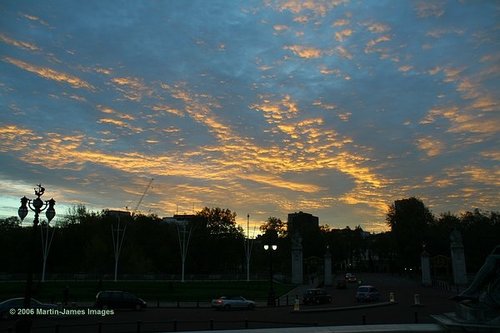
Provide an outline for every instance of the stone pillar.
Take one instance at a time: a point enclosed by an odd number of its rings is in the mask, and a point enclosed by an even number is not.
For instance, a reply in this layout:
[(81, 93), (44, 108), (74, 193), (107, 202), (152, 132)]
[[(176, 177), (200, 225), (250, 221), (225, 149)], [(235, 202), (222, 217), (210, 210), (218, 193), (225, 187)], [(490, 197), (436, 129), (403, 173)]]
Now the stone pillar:
[(423, 246), (423, 250), (421, 254), (421, 264), (422, 284), (424, 286), (431, 286), (432, 284), (431, 271), (429, 254), (427, 252), (425, 248), (425, 243)]
[(450, 233), (450, 246), (452, 266), (454, 282), (455, 286), (456, 285), (462, 286), (467, 284), (467, 275), (465, 262), (464, 249), (462, 241), (462, 237), (460, 233), (456, 228)]
[(329, 248), (329, 246), (327, 246), (326, 251), (324, 258), (324, 271), (325, 269), (324, 276), (324, 285), (327, 286), (331, 286), (332, 284), (332, 257)]
[(303, 284), (303, 259), (302, 240), (301, 235), (297, 232), (293, 234), (291, 241), (292, 269), (292, 277), (291, 282), (295, 284)]

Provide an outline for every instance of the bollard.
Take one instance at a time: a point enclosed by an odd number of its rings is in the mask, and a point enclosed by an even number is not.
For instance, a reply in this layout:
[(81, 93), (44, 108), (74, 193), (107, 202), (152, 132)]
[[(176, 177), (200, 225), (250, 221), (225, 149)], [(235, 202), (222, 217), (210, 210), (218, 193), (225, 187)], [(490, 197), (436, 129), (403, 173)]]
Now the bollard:
[(286, 295), (286, 306), (290, 305), (289, 304), (289, 295)]
[(59, 333), (60, 331), (60, 326), (57, 324), (55, 327), (55, 333)]
[(363, 314), (362, 317), (362, 324), (365, 325), (366, 325), (366, 315)]
[(177, 332), (177, 320), (174, 320), (173, 323), (173, 331), (176, 332)]
[(161, 307), (160, 306), (160, 302), (158, 298), (157, 300), (157, 308)]
[(98, 324), (98, 333), (102, 333), (102, 324), (100, 321)]
[(418, 306), (419, 304), (420, 306), (420, 295), (418, 294), (414, 294), (414, 305)]
[(135, 332), (140, 333), (141, 331), (141, 327), (142, 323), (141, 321), (137, 321), (137, 331)]
[(292, 310), (296, 311), (300, 311), (300, 302), (298, 296), (296, 296), (294, 304), (294, 309)]
[(245, 329), (248, 329), (249, 327), (249, 321), (247, 320), (245, 320)]
[(394, 303), (395, 301), (395, 296), (394, 292), (390, 292), (389, 297), (390, 303)]
[(214, 321), (212, 318), (210, 321), (210, 330), (214, 330)]
[(416, 310), (414, 313), (414, 320), (417, 325), (418, 322), (418, 313)]

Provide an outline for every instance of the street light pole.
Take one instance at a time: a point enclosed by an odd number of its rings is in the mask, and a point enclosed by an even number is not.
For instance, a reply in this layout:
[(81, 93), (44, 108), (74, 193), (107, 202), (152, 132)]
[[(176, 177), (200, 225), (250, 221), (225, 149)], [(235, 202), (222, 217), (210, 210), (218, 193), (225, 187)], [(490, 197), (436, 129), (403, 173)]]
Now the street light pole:
[(34, 212), (35, 214), (33, 222), (29, 256), (29, 265), (27, 271), (27, 279), (24, 303), (25, 307), (29, 308), (31, 303), (32, 286), (33, 276), (33, 269), (34, 263), (36, 235), (38, 230), (39, 220), (39, 214), (46, 210), (46, 217), (49, 224), (56, 214), (54, 207), (55, 203), (54, 199), (43, 201), (40, 197), (45, 193), (45, 188), (38, 184), (34, 191), (37, 198), (33, 200), (29, 199), (25, 196), (20, 199), (21, 205), (18, 210), (18, 214), (22, 222), (28, 213), (28, 208)]
[(247, 215), (247, 229), (246, 238), (244, 239), (245, 243), (244, 242), (245, 248), (246, 265), (246, 269), (247, 277), (246, 275), (247, 281), (250, 281), (250, 263), (252, 248), (252, 242), (250, 238), (249, 229), (249, 219), (250, 215), (248, 213)]
[(116, 229), (112, 226), (111, 225), (112, 232), (113, 248), (115, 261), (114, 272), (114, 282), (117, 282), (118, 266), (119, 259), (123, 243), (126, 230), (127, 224), (125, 224), (124, 229), (120, 229), (121, 218), (119, 214), (116, 215), (117, 219), (117, 225)]
[[(183, 222), (182, 223), (182, 228), (177, 222), (177, 229), (180, 249), (181, 261), (181, 282), (185, 282), (185, 263), (190, 240), (191, 236), (192, 228), (189, 228), (189, 232), (187, 229), (187, 223), (189, 223), (185, 221)], [(187, 236), (186, 238), (186, 234), (188, 234)]]
[(273, 244), (273, 245), (264, 244), (264, 250), (269, 252), (269, 262), (270, 282), (270, 288), (268, 296), (268, 301), (267, 305), (270, 306), (276, 306), (276, 300), (273, 283), (273, 263), (272, 256), (273, 252), (277, 250), (278, 246)]

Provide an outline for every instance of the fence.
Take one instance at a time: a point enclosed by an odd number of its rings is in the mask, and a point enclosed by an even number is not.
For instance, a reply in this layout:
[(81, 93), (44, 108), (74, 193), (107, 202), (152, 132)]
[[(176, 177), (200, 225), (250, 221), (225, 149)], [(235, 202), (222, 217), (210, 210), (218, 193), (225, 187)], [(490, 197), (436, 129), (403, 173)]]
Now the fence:
[[(59, 324), (48, 326), (33, 326), (30, 332), (37, 333), (80, 333), (78, 332), (101, 333), (136, 332), (138, 333), (159, 332), (198, 331), (222, 330), (231, 329), (235, 330), (244, 329), (280, 328), (301, 327), (314, 327), (323, 326), (318, 322), (297, 322), (275, 321), (239, 320), (221, 320), (217, 321), (213, 320), (187, 321), (170, 320), (168, 321), (143, 321), (111, 323), (65, 324)], [(358, 324), (367, 325), (368, 321), (366, 314), (363, 314), (359, 320)], [(11, 327), (0, 331), (0, 332), (11, 333), (15, 333), (15, 327)], [(419, 324), (418, 313), (416, 310), (414, 316), (414, 323)]]

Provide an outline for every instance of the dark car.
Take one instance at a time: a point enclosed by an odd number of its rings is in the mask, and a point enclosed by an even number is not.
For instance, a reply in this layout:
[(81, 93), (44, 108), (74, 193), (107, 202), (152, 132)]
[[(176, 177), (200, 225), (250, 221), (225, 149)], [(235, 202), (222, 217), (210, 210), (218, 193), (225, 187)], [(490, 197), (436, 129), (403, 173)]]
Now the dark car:
[[(25, 309), (24, 302), (24, 298), (20, 297), (18, 298), (14, 298), (6, 300), (0, 303), (0, 318), (5, 319), (9, 318), (18, 313), (11, 314), (10, 311), (12, 309)], [(43, 309), (48, 310), (52, 309), (56, 309), (59, 307), (55, 304), (43, 303), (35, 299), (31, 298), (31, 305), (29, 309)]]
[(102, 309), (111, 308), (115, 309), (122, 308), (126, 308), (131, 309), (140, 310), (146, 307), (147, 303), (142, 299), (138, 297), (131, 293), (122, 291), (101, 291), (96, 295), (96, 299), (95, 306)]
[(325, 289), (318, 288), (316, 289), (308, 289), (303, 296), (303, 304), (320, 304), (331, 303), (332, 299), (331, 295), (328, 294)]
[(357, 280), (356, 276), (354, 274), (350, 273), (346, 273), (345, 276), (345, 280), (348, 282), (356, 282)]

